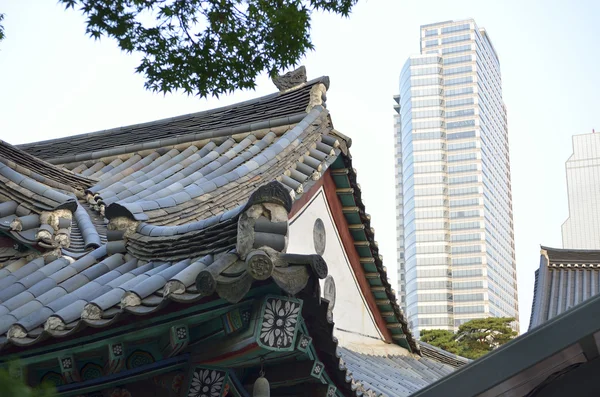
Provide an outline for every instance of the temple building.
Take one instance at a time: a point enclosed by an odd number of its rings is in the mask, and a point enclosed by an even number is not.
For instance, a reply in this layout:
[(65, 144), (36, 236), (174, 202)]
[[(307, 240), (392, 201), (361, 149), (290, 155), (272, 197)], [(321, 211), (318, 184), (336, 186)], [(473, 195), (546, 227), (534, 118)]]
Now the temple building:
[(415, 393), (412, 397), (462, 397), (467, 396), (490, 397), (510, 396), (519, 397), (556, 397), (568, 395), (580, 397), (594, 397), (600, 395), (600, 384), (591, 380), (600, 370), (600, 250), (559, 249), (541, 246), (540, 266), (535, 275), (534, 295), (529, 329), (526, 333), (479, 359)]
[(223, 108), (104, 131), (16, 146), (0, 141), (0, 363), (32, 387), (47, 382), (54, 384), (60, 396), (118, 397), (159, 396), (215, 397), (232, 396), (408, 396), (467, 364), (467, 360), (415, 341), (394, 295), (363, 202), (350, 152), (351, 140), (335, 129), (325, 103), (329, 80), (326, 76), (307, 82), (303, 69), (276, 80), (280, 92)]
[(566, 249), (559, 249), (541, 246), (540, 267), (535, 273), (535, 285), (529, 329), (537, 327), (575, 306), (600, 293), (600, 250)]

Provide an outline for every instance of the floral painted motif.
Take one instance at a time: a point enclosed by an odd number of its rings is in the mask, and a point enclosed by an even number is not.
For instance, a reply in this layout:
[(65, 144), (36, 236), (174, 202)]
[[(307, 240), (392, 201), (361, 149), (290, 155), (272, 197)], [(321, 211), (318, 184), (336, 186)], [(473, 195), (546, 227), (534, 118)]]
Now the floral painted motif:
[(266, 303), (264, 315), (260, 333), (260, 341), (266, 346), (278, 348), (283, 348), (290, 347), (293, 343), (301, 306), (299, 303), (272, 298), (268, 298)]
[(186, 338), (187, 336), (187, 332), (185, 327), (179, 327), (178, 329), (177, 327), (176, 333), (179, 340), (182, 340)]
[(94, 363), (88, 363), (83, 366), (83, 367), (80, 372), (81, 374), (81, 378), (82, 380), (86, 380), (95, 379), (101, 377), (103, 374), (103, 370), (102, 366), (99, 365)]
[(152, 355), (148, 352), (140, 350), (135, 350), (127, 359), (127, 368), (131, 369), (136, 368), (153, 363), (155, 361)]
[(301, 338), (300, 346), (303, 348), (307, 348), (310, 342), (310, 339), (305, 336), (303, 336), (302, 340)]
[(62, 366), (64, 370), (71, 369), (72, 367), (72, 359), (70, 358), (63, 358), (62, 361)]
[(198, 369), (193, 372), (193, 376), (188, 394), (188, 397), (220, 397), (223, 388), (225, 377), (225, 373), (219, 371), (207, 369)]
[(324, 364), (320, 362), (316, 361), (313, 366), (311, 373), (312, 376), (319, 379), (324, 371)]
[(242, 312), (242, 320), (244, 324), (248, 324), (249, 323), (251, 314), (250, 311), (246, 310), (247, 311)]
[(303, 352), (307, 352), (311, 343), (312, 339), (308, 336), (302, 333), (299, 333), (298, 340), (297, 349)]
[(112, 346), (113, 354), (116, 357), (121, 356), (123, 351), (123, 349), (122, 344), (118, 343), (120, 344), (115, 344)]

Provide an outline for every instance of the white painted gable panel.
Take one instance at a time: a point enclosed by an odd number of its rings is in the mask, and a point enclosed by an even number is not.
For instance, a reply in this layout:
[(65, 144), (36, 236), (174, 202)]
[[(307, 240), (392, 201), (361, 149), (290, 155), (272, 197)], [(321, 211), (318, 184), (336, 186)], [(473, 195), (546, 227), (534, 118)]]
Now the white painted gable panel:
[[(337, 337), (341, 345), (347, 345), (351, 343), (381, 343), (383, 338), (376, 325), (373, 315), (368, 308), (355, 276), (332, 217), (323, 189), (322, 187), (304, 208), (300, 210), (290, 222), (288, 252), (303, 254), (315, 254), (316, 250), (313, 235), (314, 226), (317, 219), (321, 219), (324, 225), (326, 242), (323, 257), (327, 263), (330, 276), (334, 278), (336, 289), (336, 298), (333, 313)], [(321, 289), (323, 290), (323, 283), (321, 279)]]

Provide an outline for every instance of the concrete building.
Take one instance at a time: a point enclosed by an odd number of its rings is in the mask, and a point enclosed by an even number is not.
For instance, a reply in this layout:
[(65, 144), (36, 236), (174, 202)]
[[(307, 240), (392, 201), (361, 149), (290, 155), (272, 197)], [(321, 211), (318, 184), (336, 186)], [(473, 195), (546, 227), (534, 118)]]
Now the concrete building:
[(573, 153), (566, 163), (567, 184), (569, 208), (569, 216), (562, 226), (563, 249), (600, 249), (600, 133), (593, 133), (573, 136)]
[(400, 77), (399, 95), (395, 97), (396, 173), (396, 204), (397, 210), (399, 298), (407, 314), (411, 328), (417, 336), (420, 330), (435, 328), (451, 330), (472, 319), (490, 316), (516, 317), (514, 328), (519, 329), (510, 170), (506, 112), (503, 101), (499, 59), (487, 32), (470, 19), (421, 26), (421, 54), (409, 58), (403, 67)]

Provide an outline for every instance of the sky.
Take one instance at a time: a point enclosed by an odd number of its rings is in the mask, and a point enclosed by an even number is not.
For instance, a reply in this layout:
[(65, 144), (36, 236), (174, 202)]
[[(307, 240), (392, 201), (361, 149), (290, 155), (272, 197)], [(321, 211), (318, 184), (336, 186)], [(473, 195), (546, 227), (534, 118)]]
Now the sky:
[[(335, 128), (353, 139), (351, 151), (367, 210), (371, 215), (376, 237), (391, 281), (396, 282), (393, 110), (393, 95), (398, 93), (399, 73), (408, 56), (419, 52), (419, 25), (473, 17), (480, 27), (485, 27), (500, 58), (504, 100), (507, 107), (512, 177), (514, 221), (521, 332), (528, 329), (535, 271), (539, 266), (539, 244), (561, 248), (561, 225), (568, 216), (565, 163), (572, 152), (572, 135), (600, 130), (600, 94), (600, 38), (596, 28), (600, 10), (599, 1), (429, 0), (360, 0), (348, 19), (330, 14), (314, 14), (311, 34), (315, 49), (302, 60), (310, 79), (327, 74), (331, 80), (327, 103)], [(85, 35), (84, 17), (77, 11), (66, 11), (53, 0), (0, 0), (0, 13), (5, 13), (5, 40), (0, 43), (0, 139), (16, 144), (95, 131), (205, 110), (269, 94), (277, 90), (266, 76), (259, 77), (256, 90), (242, 91), (219, 98), (202, 99), (181, 94), (155, 94), (145, 90), (143, 76), (134, 73), (140, 55), (122, 53), (111, 39), (95, 41)]]

